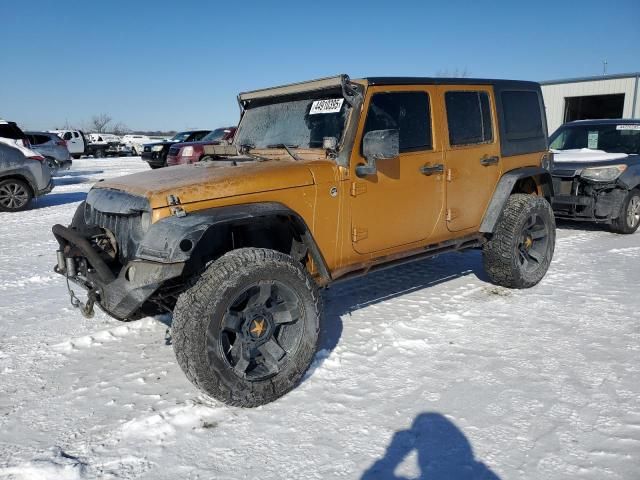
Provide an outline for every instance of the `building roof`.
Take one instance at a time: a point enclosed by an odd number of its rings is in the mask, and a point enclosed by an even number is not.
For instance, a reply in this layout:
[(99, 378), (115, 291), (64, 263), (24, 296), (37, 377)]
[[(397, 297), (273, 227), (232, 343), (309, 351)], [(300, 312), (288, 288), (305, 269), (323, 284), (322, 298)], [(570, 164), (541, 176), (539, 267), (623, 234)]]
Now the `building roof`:
[(634, 119), (619, 118), (615, 119), (593, 119), (577, 120), (564, 124), (567, 125), (607, 125), (611, 124), (615, 125), (620, 124), (640, 124), (640, 119)]
[(640, 72), (634, 72), (630, 73), (616, 74), (607, 75), (603, 75), (587, 77), (580, 77), (563, 79), (544, 81), (539, 82), (542, 85), (549, 85), (571, 83), (575, 83), (592, 81), (607, 80), (617, 79), (632, 78), (636, 78), (640, 77)]

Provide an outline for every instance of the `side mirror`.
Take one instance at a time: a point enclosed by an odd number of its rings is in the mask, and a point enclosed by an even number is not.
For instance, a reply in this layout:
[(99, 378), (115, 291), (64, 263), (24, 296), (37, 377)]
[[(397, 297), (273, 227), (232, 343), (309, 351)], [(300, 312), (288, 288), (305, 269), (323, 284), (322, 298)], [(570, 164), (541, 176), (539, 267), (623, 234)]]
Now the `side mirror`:
[(399, 130), (393, 129), (387, 130), (375, 130), (367, 132), (363, 139), (363, 154), (367, 161), (367, 165), (360, 165), (356, 166), (356, 174), (360, 177), (376, 174), (377, 170), (376, 162), (379, 160), (393, 159), (399, 157)]

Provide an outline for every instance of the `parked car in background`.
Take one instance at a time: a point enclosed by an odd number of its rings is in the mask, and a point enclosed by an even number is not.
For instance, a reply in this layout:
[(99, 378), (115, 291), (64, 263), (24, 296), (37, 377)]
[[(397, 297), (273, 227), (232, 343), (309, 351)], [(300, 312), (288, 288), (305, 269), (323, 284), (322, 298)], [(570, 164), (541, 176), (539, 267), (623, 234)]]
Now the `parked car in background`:
[(95, 158), (104, 158), (110, 156), (128, 156), (132, 154), (132, 148), (122, 143), (120, 137), (114, 134), (98, 133), (92, 133), (87, 136), (90, 141), (85, 150), (85, 154), (93, 156)]
[(142, 154), (142, 159), (148, 163), (152, 169), (159, 168), (167, 166), (167, 159), (170, 147), (177, 143), (195, 142), (203, 139), (212, 130), (196, 130), (192, 131), (188, 131), (180, 132), (170, 139), (161, 142), (145, 144)]
[(571, 122), (563, 125), (550, 136), (550, 145), (554, 155), (554, 161), (551, 169), (554, 185), (553, 209), (557, 218), (585, 221), (608, 224), (615, 233), (632, 234), (640, 227), (640, 120), (607, 119), (605, 120), (584, 120)]
[(26, 209), (33, 198), (41, 196), (51, 191), (53, 187), (50, 169), (46, 160), (43, 156), (21, 145), (12, 144), (4, 138), (0, 138), (0, 211), (7, 212), (15, 212)]
[(204, 146), (208, 145), (217, 145), (223, 143), (230, 143), (233, 139), (237, 127), (227, 127), (213, 130), (199, 141), (195, 142), (179, 143), (170, 146), (166, 162), (167, 166), (171, 166), (181, 164), (195, 163), (202, 160), (205, 156)]
[(72, 165), (72, 158), (64, 140), (54, 133), (46, 132), (30, 131), (26, 133), (31, 149), (44, 157), (47, 161), (49, 166), (52, 171), (63, 170), (68, 170)]
[(79, 159), (84, 153), (85, 155), (86, 145), (89, 143), (84, 134), (81, 130), (49, 130), (49, 132), (57, 134), (61, 139), (65, 140), (68, 150), (74, 159)]
[(134, 156), (140, 155), (142, 153), (144, 144), (151, 143), (153, 140), (149, 137), (145, 135), (133, 134), (127, 134), (122, 137), (121, 142), (122, 145), (129, 148)]
[(25, 147), (29, 147), (29, 142), (27, 137), (23, 131), (18, 127), (16, 123), (0, 119), (0, 137), (14, 144)]

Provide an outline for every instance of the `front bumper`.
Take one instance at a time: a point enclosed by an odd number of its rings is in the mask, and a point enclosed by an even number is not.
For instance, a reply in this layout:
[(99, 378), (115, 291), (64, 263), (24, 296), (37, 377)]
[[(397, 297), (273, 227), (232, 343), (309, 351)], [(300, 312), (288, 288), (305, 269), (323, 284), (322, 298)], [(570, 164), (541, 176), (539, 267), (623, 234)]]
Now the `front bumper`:
[(615, 183), (605, 183), (601, 184), (584, 180), (579, 177), (569, 177), (553, 176), (554, 194), (552, 205), (556, 218), (601, 223), (610, 223), (619, 216), (623, 202), (628, 191)]
[(52, 231), (59, 244), (57, 255), (58, 261), (53, 271), (64, 276), (89, 292), (89, 297), (96, 301), (105, 312), (119, 319), (128, 319), (138, 314), (149, 299), (165, 282), (181, 275), (185, 267), (185, 262), (162, 263), (138, 259), (133, 259), (123, 266), (116, 262), (109, 262), (92, 240), (91, 235), (78, 230), (60, 225), (54, 225)]
[(196, 163), (199, 161), (199, 156), (167, 156), (167, 166), (171, 166)]
[(164, 166), (165, 162), (164, 156), (162, 151), (141, 152), (141, 158), (152, 166)]
[(45, 187), (41, 190), (37, 191), (35, 196), (38, 197), (45, 195), (51, 192), (54, 188), (53, 179), (51, 178), (48, 183), (46, 187)]

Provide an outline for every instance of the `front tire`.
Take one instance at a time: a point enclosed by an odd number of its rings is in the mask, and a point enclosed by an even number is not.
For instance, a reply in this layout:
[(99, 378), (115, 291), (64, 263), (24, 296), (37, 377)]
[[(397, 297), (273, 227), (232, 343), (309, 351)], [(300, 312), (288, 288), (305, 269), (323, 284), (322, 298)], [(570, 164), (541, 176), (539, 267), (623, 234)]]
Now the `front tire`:
[(625, 234), (632, 234), (636, 232), (640, 225), (640, 189), (635, 189), (628, 192), (622, 204), (620, 212), (617, 218), (612, 221), (611, 230), (616, 233)]
[(18, 212), (26, 209), (33, 197), (33, 194), (29, 186), (23, 181), (15, 179), (7, 179), (0, 182), (0, 211), (7, 212)]
[(291, 257), (276, 251), (256, 248), (246, 248), (231, 251), (210, 264), (195, 284), (180, 296), (175, 307), (172, 328), (173, 347), (178, 363), (190, 381), (206, 394), (229, 405), (254, 407), (274, 401), (295, 387), (311, 364), (316, 351), (321, 311), (321, 299), (314, 282), (302, 265)]
[(551, 262), (554, 252), (556, 232), (555, 219), (550, 204), (542, 197), (526, 194), (513, 194), (509, 198), (491, 238), (483, 247), (483, 259), (486, 272), (493, 283), (510, 288), (528, 288), (537, 284), (545, 275)]

